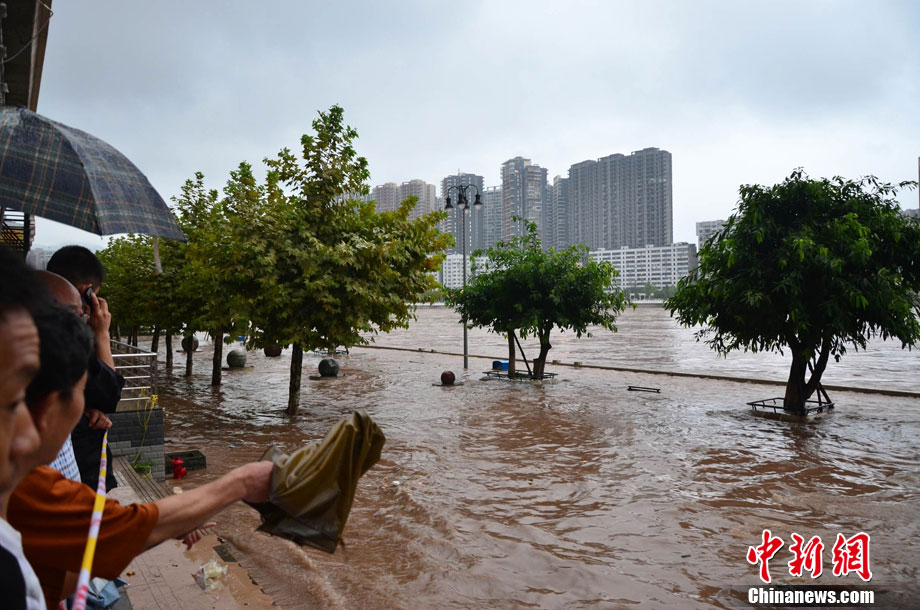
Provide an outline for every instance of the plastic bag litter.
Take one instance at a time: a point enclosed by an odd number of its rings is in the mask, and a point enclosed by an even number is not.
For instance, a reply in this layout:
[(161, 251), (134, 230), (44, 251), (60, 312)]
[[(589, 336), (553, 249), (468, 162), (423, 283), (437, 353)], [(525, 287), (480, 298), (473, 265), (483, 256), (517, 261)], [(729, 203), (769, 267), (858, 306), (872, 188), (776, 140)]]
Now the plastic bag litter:
[(219, 579), (226, 575), (228, 568), (218, 563), (213, 559), (201, 566), (193, 575), (195, 580), (202, 589), (207, 591), (211, 591), (215, 589), (219, 583)]

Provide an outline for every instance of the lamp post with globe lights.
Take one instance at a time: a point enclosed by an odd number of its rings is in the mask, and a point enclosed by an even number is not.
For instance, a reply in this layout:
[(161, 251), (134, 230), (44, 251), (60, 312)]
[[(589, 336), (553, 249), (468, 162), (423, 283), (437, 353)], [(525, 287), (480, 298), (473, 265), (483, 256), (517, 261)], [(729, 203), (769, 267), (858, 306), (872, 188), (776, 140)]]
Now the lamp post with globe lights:
[[(462, 250), (462, 284), (464, 289), (466, 285), (466, 268), (467, 264), (466, 253), (466, 212), (471, 209), (466, 192), (472, 188), (475, 192), (475, 196), (473, 204), (473, 208), (478, 209), (482, 207), (481, 194), (478, 187), (472, 184), (466, 185), (458, 184), (448, 188), (446, 194), (445, 210), (455, 209), (450, 196), (452, 191), (457, 191), (457, 202), (456, 209), (460, 215)], [(466, 317), (462, 319), (463, 331), (463, 341), (464, 369), (468, 369), (468, 342)]]

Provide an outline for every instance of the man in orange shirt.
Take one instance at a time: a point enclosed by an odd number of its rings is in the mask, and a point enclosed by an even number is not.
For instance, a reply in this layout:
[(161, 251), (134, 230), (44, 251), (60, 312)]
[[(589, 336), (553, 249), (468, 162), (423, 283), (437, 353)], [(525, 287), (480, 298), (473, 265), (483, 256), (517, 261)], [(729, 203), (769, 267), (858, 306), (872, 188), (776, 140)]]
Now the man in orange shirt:
[[(72, 481), (45, 465), (54, 459), (67, 436), (83, 413), (83, 396), (88, 361), (94, 350), (90, 329), (71, 312), (54, 306), (49, 313), (34, 316), (41, 343), (41, 368), (27, 391), (27, 401), (40, 436), (40, 445), (22, 467), (24, 472), (32, 471), (15, 490), (9, 501), (8, 520), (21, 534), (26, 557), (37, 573), (49, 608), (56, 608), (59, 601), (72, 593), (81, 564), (95, 497), (95, 492), (82, 483)], [(202, 487), (150, 503), (125, 506), (107, 499), (99, 534), (92, 574), (110, 579), (117, 577), (137, 554), (168, 539), (181, 537), (193, 531), (214, 514), (238, 500), (256, 503), (267, 500), (272, 462), (258, 462), (245, 465)]]

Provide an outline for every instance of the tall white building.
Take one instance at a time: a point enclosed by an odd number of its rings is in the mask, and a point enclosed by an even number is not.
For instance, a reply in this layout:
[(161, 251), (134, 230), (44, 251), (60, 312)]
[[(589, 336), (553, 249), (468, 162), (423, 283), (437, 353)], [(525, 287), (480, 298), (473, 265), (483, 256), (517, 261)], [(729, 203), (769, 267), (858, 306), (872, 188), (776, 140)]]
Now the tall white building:
[(675, 285), (693, 269), (697, 266), (696, 246), (685, 242), (680, 242), (666, 246), (656, 246), (650, 245), (639, 248), (624, 247), (613, 250), (602, 249), (589, 252), (589, 257), (598, 262), (610, 262), (619, 273), (618, 284), (624, 288), (641, 288), (648, 284), (661, 288)]
[[(439, 280), (441, 284), (448, 288), (457, 289), (463, 287), (463, 267), (464, 255), (457, 253), (447, 254), (442, 264)], [(465, 256), (467, 281), (471, 280), (470, 255)]]
[(719, 220), (696, 222), (696, 233), (698, 240), (698, 248), (702, 248), (703, 244), (713, 235), (719, 231), (724, 227), (726, 221), (721, 219)]

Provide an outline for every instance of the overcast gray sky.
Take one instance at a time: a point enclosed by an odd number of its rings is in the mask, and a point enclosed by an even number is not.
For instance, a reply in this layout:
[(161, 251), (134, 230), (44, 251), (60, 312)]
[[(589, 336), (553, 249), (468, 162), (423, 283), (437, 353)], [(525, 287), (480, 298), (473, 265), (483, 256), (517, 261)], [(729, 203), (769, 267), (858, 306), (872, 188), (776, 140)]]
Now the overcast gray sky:
[[(102, 138), (132, 158), (166, 199), (176, 194), (182, 182), (201, 170), (212, 188), (222, 188), (232, 168), (244, 159), (255, 164), (286, 146), (296, 148), (319, 110), (338, 103), (360, 135), (356, 148), (369, 159), (372, 185), (420, 178), (435, 184), (457, 170), (485, 175), (487, 185), (500, 185), (500, 163), (519, 154), (563, 177), (573, 163), (653, 146), (673, 153), (674, 241), (696, 242), (694, 222), (726, 217), (733, 209), (742, 183), (774, 184), (800, 165), (813, 176), (874, 174), (887, 181), (916, 180), (920, 153), (920, 1), (745, 1), (469, 1), (339, 2), (198, 0), (192, 1), (56, 0), (50, 26), (38, 112)], [(41, 221), (37, 243), (103, 243), (88, 234)], [(918, 207), (917, 190), (901, 195), (902, 207)]]

